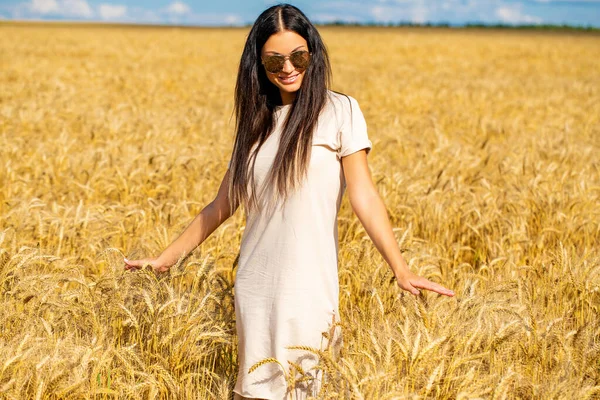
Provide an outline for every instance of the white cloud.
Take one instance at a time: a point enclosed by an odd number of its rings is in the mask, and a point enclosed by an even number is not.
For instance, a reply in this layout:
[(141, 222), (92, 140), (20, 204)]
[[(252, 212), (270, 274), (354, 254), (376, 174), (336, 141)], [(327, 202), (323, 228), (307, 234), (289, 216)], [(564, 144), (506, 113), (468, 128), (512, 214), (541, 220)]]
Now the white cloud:
[(200, 14), (191, 14), (185, 17), (185, 22), (187, 23), (199, 25), (213, 26), (228, 25), (239, 25), (243, 24), (243, 20), (241, 16), (236, 14), (207, 13)]
[(72, 16), (80, 17), (89, 18), (93, 16), (93, 12), (86, 0), (63, 0), (61, 3), (61, 8), (64, 12), (65, 15)]
[(103, 20), (113, 20), (122, 18), (127, 15), (127, 7), (124, 5), (106, 4), (105, 2), (104, 4), (100, 4), (98, 9), (100, 16)]
[(176, 1), (172, 3), (167, 7), (167, 11), (172, 14), (178, 14), (180, 15), (189, 13), (191, 10), (189, 6), (187, 4), (180, 1)]
[(127, 18), (135, 22), (148, 23), (159, 23), (164, 22), (162, 15), (159, 14), (159, 12), (138, 7), (132, 7), (127, 9)]
[(389, 8), (384, 6), (373, 6), (370, 11), (372, 16), (378, 21), (381, 21), (389, 19)]
[(424, 0), (421, 0), (416, 2), (416, 4), (412, 7), (411, 12), (411, 22), (421, 24), (427, 22), (428, 14), (428, 10), (425, 4)]
[(224, 19), (225, 23), (228, 25), (236, 25), (241, 23), (242, 22), (240, 17), (236, 15), (226, 15)]
[(91, 7), (86, 0), (63, 0), (59, 1), (55, 0), (33, 0), (28, 4), (28, 8), (31, 13), (38, 15), (50, 14), (68, 17), (79, 17), (88, 18), (93, 17), (94, 14)]
[(427, 22), (429, 14), (429, 10), (424, 0), (411, 1), (403, 0), (396, 0), (396, 2), (403, 2), (402, 6), (396, 5), (380, 5), (371, 7), (370, 13), (375, 20), (379, 22), (389, 22), (408, 21), (419, 24)]
[(529, 24), (537, 24), (542, 22), (541, 18), (529, 15), (523, 13), (518, 5), (508, 6), (499, 7), (495, 10), (495, 14), (502, 22), (512, 24), (520, 24), (524, 23)]
[(56, 0), (33, 0), (29, 6), (30, 11), (37, 14), (44, 14), (55, 13), (59, 11), (59, 6)]
[[(189, 5), (179, 0), (170, 3), (167, 7), (151, 9), (145, 7), (129, 6), (118, 3), (101, 3), (92, 7), (88, 2), (93, 0), (29, 0), (5, 8), (12, 19), (42, 19), (47, 20), (60, 19), (110, 21), (127, 23), (180, 24), (206, 26), (240, 26), (247, 22), (242, 15), (235, 13), (194, 13)], [(0, 1), (0, 16), (3, 9)]]

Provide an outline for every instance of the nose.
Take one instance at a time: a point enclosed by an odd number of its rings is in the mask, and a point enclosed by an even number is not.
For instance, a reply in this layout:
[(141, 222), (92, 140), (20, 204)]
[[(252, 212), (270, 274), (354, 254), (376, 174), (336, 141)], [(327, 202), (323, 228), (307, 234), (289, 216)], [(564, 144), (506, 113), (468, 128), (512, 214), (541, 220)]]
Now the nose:
[(288, 74), (294, 71), (295, 68), (289, 59), (288, 59), (286, 60), (285, 60), (282, 71), (283, 72), (287, 74)]

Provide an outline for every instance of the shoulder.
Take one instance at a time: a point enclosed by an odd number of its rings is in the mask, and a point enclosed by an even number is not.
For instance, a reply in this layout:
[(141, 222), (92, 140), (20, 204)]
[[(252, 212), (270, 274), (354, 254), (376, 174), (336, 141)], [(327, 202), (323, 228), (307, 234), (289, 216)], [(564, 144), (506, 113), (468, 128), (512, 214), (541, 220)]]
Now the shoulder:
[(341, 129), (343, 125), (363, 114), (356, 99), (352, 96), (344, 93), (328, 90), (327, 93), (327, 99), (324, 113), (328, 116), (326, 117), (332, 119), (337, 122), (337, 127)]
[(327, 90), (325, 103), (320, 114), (313, 137), (313, 144), (319, 144), (326, 145), (334, 149), (338, 149), (340, 145), (340, 133), (344, 128), (348, 120), (351, 102), (355, 101), (351, 96), (330, 90)]
[(327, 100), (328, 106), (333, 108), (334, 110), (347, 112), (353, 108), (351, 107), (358, 107), (358, 103), (356, 99), (350, 95), (344, 93), (338, 92), (331, 90), (327, 90)]
[(345, 155), (347, 149), (357, 143), (365, 147), (370, 147), (366, 133), (366, 121), (365, 121), (357, 101), (353, 96), (346, 94), (328, 90), (327, 95), (327, 101), (323, 111), (319, 119), (316, 131), (313, 137), (313, 144), (320, 144), (325, 145), (337, 151), (344, 150)]

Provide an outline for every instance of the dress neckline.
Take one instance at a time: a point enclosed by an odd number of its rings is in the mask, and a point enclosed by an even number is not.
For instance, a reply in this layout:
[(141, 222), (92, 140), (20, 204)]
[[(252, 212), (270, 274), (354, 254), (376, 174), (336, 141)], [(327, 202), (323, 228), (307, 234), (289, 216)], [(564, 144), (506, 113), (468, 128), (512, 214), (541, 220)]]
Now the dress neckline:
[(292, 103), (285, 105), (281, 105), (275, 106), (275, 109), (278, 110), (286, 109), (290, 107)]

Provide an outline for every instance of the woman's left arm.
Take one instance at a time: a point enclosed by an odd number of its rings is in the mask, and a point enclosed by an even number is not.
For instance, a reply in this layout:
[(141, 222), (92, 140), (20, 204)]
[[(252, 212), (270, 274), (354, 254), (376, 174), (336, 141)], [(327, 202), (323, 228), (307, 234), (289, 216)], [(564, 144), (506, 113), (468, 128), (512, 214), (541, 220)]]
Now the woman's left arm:
[(385, 206), (372, 180), (367, 161), (366, 150), (361, 150), (341, 158), (346, 182), (346, 188), (352, 208), (378, 250), (390, 266), (400, 287), (416, 295), (420, 293), (418, 289), (430, 290), (446, 296), (453, 296), (454, 292), (425, 278), (411, 272), (401, 254), (400, 249), (394, 235)]

